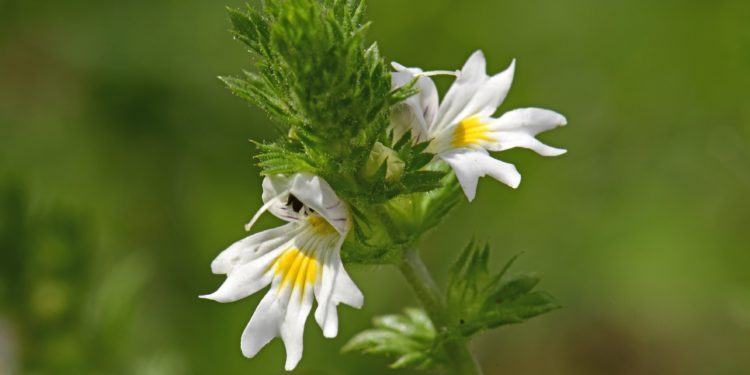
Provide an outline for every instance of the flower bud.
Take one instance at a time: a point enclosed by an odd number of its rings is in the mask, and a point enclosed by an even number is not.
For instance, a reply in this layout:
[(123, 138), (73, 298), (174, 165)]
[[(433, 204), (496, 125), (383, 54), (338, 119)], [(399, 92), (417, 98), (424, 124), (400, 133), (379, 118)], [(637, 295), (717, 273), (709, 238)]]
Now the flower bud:
[(393, 182), (398, 180), (403, 175), (405, 164), (394, 150), (386, 146), (379, 142), (376, 142), (371, 151), (364, 169), (363, 173), (366, 178), (374, 178), (384, 163), (386, 164), (385, 179), (388, 182)]

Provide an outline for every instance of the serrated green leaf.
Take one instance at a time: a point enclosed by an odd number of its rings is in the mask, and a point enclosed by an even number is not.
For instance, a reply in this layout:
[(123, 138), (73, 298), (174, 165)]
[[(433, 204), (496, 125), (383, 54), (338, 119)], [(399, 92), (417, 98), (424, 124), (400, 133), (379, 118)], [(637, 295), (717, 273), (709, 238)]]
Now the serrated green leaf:
[(509, 324), (519, 323), (548, 312), (558, 309), (562, 307), (555, 298), (545, 292), (537, 291), (525, 294), (510, 302), (499, 302), (494, 309), (487, 308), (484, 313), (478, 320), (484, 326), (481, 328), (493, 328), (504, 325)]
[(434, 336), (435, 332), (430, 320), (422, 310), (416, 309), (406, 309), (406, 315), (397, 314), (381, 316), (374, 319), (373, 323), (376, 327), (397, 332), (403, 335), (415, 338), (420, 338), (426, 340), (431, 340)]
[(378, 329), (374, 329), (361, 332), (349, 341), (342, 349), (344, 351), (360, 351), (371, 354), (393, 354), (410, 353), (421, 348), (420, 343), (406, 336), (393, 331)]
[(394, 362), (389, 366), (395, 369), (412, 367), (418, 369), (425, 369), (430, 367), (434, 362), (434, 361), (423, 353), (419, 352), (412, 352), (401, 356)]
[(405, 311), (406, 314), (413, 324), (420, 329), (420, 331), (424, 333), (426, 337), (431, 331), (431, 335), (434, 335), (434, 328), (432, 322), (427, 314), (424, 310), (416, 308), (406, 308)]
[(520, 296), (529, 292), (542, 280), (535, 274), (525, 274), (516, 276), (504, 284), (494, 293), (490, 294), (489, 298), (498, 302), (516, 299)]
[(341, 350), (345, 352), (358, 351), (369, 354), (383, 354), (398, 357), (391, 365), (392, 368), (401, 368), (410, 367), (424, 369), (431, 367), (439, 361), (441, 354), (434, 352), (435, 329), (424, 311), (417, 309), (407, 309), (404, 314), (396, 314), (383, 316), (375, 318), (373, 322), (376, 328), (364, 331), (356, 335)]
[(478, 332), (508, 324), (518, 323), (560, 307), (559, 303), (548, 293), (533, 290), (538, 284), (541, 278), (531, 273), (518, 275), (501, 282), (509, 267), (514, 263), (518, 256), (513, 256), (495, 276), (488, 272), (489, 246), (479, 246), (472, 241), (460, 255), (452, 267), (447, 290), (448, 307), (458, 330), (463, 336), (470, 336)]

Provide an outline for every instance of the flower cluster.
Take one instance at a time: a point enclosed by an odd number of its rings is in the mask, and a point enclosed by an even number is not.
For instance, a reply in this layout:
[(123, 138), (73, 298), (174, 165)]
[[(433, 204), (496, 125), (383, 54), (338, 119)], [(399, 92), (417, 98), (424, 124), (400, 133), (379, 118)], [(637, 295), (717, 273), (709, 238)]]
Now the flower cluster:
[[(263, 16), (251, 9), (248, 14), (233, 12), (237, 35), (261, 57), (260, 76), (249, 74), (246, 80), (224, 79), (235, 93), (260, 105), (289, 129), (275, 144), (260, 144), (263, 173), (263, 205), (246, 226), (248, 232), (265, 211), (288, 223), (250, 235), (221, 252), (211, 265), (213, 273), (226, 275), (226, 279), (216, 292), (200, 297), (221, 302), (234, 302), (270, 286), (240, 337), (242, 353), (250, 358), (275, 337), (281, 337), (286, 348), (286, 370), (293, 370), (302, 357), (304, 324), (316, 301), (315, 319), (326, 338), (336, 337), (338, 330), (337, 306), (341, 303), (360, 309), (365, 298), (345, 270), (341, 257), (348, 237), (357, 237), (362, 244), (376, 241), (371, 233), (379, 233), (381, 243), (370, 247), (390, 246), (399, 250), (418, 240), (418, 233), (407, 240), (396, 240), (392, 228), (405, 227), (392, 220), (391, 212), (411, 212), (416, 201), (428, 206), (441, 198), (428, 192), (443, 185), (451, 169), (469, 202), (475, 198), (478, 179), (486, 174), (512, 187), (518, 187), (521, 176), (513, 165), (494, 159), (489, 153), (522, 146), (545, 156), (558, 156), (566, 151), (545, 145), (534, 137), (539, 133), (566, 124), (566, 118), (553, 111), (535, 108), (516, 109), (497, 117), (492, 117), (505, 98), (513, 80), (515, 61), (504, 71), (490, 77), (486, 72), (486, 60), (481, 50), (474, 53), (459, 71), (426, 71), (393, 63), (394, 72), (379, 73), (382, 62), (376, 50), (341, 49), (339, 59), (361, 59), (369, 75), (349, 71), (342, 83), (334, 60), (341, 45), (335, 38), (342, 38), (350, 44), (361, 43), (361, 29), (353, 20), (361, 18), (361, 3), (323, 0), (322, 6), (315, 0), (292, 0), (275, 5), (273, 16)], [(289, 48), (294, 42), (303, 43), (307, 37), (310, 44), (327, 42), (332, 46), (323, 52), (304, 51), (312, 55), (297, 59)], [(432, 75), (454, 75), (455, 80), (441, 102)], [(319, 18), (349, 32), (317, 35)], [(366, 109), (360, 118), (351, 117), (356, 111), (346, 104), (359, 102)], [(384, 98), (373, 94), (382, 89), (381, 76), (391, 80)], [(320, 77), (337, 82), (338, 86), (313, 83), (317, 69)], [(331, 130), (337, 120), (346, 125), (339, 134)], [(341, 117), (323, 113), (318, 106), (327, 106)], [(326, 88), (339, 91), (337, 95), (325, 95)], [(340, 88), (350, 82), (359, 89)], [(301, 7), (309, 7), (307, 12), (297, 11)], [(409, 196), (400, 202), (398, 196)]]

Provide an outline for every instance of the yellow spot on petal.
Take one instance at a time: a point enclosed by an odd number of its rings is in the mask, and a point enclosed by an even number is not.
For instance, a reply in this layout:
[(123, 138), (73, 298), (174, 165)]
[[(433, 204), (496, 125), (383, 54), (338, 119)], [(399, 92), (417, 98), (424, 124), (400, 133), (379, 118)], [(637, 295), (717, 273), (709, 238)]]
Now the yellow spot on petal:
[(275, 266), (275, 275), (286, 275), (289, 271), (291, 269), (292, 265), (300, 252), (297, 248), (291, 248), (285, 251), (276, 261)]
[(317, 278), (318, 274), (318, 261), (313, 258), (308, 264), (306, 275), (305, 279), (308, 284), (314, 284)]
[(479, 145), (480, 141), (493, 142), (497, 140), (489, 136), (490, 130), (488, 125), (480, 121), (478, 117), (475, 116), (462, 120), (455, 129), (451, 143), (454, 148), (464, 147), (470, 145)]
[(278, 291), (280, 292), (287, 284), (291, 284), (293, 289), (300, 289), (300, 299), (303, 295), (304, 289), (307, 285), (314, 284), (318, 276), (319, 263), (313, 254), (302, 251), (294, 247), (287, 250), (281, 255), (277, 259), (274, 265), (274, 273), (282, 278)]
[(327, 220), (317, 214), (308, 216), (307, 221), (312, 227), (315, 232), (320, 235), (325, 235), (332, 234), (336, 232), (335, 228), (329, 224)]

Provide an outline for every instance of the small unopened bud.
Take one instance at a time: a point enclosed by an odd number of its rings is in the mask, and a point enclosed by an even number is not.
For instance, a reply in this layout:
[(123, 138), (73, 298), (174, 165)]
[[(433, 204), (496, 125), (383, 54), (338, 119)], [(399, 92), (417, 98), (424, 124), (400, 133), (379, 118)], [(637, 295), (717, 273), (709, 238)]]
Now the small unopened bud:
[(379, 142), (376, 142), (371, 151), (363, 172), (366, 177), (374, 177), (383, 164), (384, 162), (386, 165), (386, 181), (391, 182), (398, 180), (404, 172), (405, 164), (394, 150), (386, 146)]

